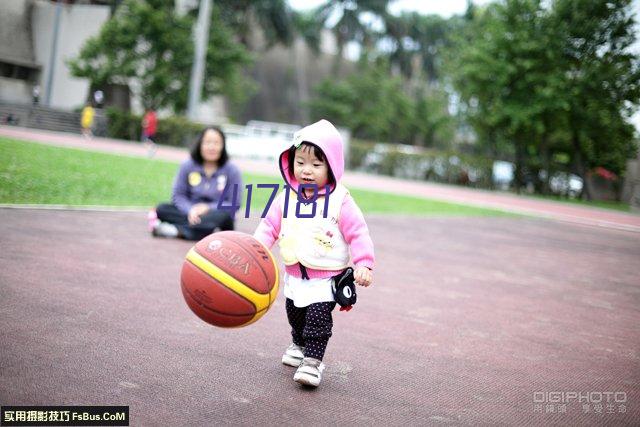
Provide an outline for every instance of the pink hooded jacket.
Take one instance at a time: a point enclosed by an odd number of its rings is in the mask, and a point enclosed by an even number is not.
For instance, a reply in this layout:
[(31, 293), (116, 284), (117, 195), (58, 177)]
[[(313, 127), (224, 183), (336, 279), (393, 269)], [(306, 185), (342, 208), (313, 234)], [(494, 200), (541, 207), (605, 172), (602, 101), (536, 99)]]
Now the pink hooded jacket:
[[(338, 222), (338, 226), (350, 249), (352, 263), (357, 267), (366, 267), (373, 270), (374, 262), (374, 256), (373, 243), (369, 234), (368, 228), (361, 211), (351, 196), (347, 195), (343, 201)], [(330, 169), (337, 183), (342, 178), (344, 171), (344, 160), (342, 139), (336, 128), (328, 120), (321, 120), (302, 129), (295, 134), (294, 144), (301, 142), (310, 142), (321, 148), (325, 155)], [(279, 198), (271, 206), (266, 216), (261, 222), (254, 233), (254, 237), (270, 248), (278, 239), (280, 232), (283, 208)], [(280, 154), (279, 160), (281, 173), (285, 181), (297, 193), (299, 184), (294, 176), (293, 171), (289, 171), (288, 149)], [(308, 268), (306, 270), (309, 278), (327, 278), (337, 274), (341, 271), (319, 270)], [(301, 269), (299, 263), (291, 266), (286, 266), (286, 272), (290, 275), (296, 277), (302, 277)], [(324, 189), (319, 189), (320, 193), (324, 193)], [(331, 193), (336, 186), (332, 186)]]

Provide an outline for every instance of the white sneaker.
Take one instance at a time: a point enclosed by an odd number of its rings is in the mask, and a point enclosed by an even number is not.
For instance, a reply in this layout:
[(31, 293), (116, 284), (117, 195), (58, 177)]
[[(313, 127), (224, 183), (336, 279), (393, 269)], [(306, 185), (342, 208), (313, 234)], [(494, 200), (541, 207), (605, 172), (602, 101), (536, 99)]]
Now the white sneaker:
[(316, 387), (320, 384), (325, 366), (320, 360), (313, 358), (305, 357), (294, 375), (294, 381), (298, 382), (298, 383), (311, 386)]
[(292, 343), (286, 350), (282, 357), (282, 363), (289, 366), (298, 367), (301, 363), (304, 357), (304, 348)]
[(167, 222), (161, 222), (154, 226), (152, 232), (153, 236), (158, 237), (170, 237), (168, 238), (178, 237), (179, 231), (175, 225)]

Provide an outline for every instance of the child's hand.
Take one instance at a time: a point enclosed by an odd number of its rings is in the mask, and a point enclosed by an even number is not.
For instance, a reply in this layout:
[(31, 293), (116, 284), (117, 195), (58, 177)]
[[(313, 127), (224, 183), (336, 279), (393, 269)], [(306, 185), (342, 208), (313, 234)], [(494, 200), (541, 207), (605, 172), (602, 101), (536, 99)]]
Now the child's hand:
[(371, 284), (373, 278), (371, 270), (365, 267), (358, 267), (354, 272), (354, 282), (358, 285), (366, 287)]

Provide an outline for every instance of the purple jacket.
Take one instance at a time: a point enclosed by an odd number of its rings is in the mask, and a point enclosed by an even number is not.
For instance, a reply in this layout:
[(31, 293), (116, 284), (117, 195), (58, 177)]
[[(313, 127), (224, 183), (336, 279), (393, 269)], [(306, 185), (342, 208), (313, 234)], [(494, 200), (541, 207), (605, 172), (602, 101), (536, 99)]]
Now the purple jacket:
[[(218, 201), (221, 199), (225, 186), (230, 186), (227, 190), (223, 202), (224, 207), (232, 205), (233, 189), (233, 185), (237, 183), (238, 189), (236, 203), (240, 203), (242, 192), (242, 183), (241, 174), (238, 168), (232, 163), (228, 161), (224, 166), (220, 168), (210, 177), (206, 176), (202, 165), (197, 164), (190, 158), (181, 164), (173, 185), (172, 202), (181, 212), (187, 214), (193, 205), (200, 203), (207, 203), (211, 209), (217, 209)], [(239, 205), (234, 208), (233, 217), (239, 209)]]

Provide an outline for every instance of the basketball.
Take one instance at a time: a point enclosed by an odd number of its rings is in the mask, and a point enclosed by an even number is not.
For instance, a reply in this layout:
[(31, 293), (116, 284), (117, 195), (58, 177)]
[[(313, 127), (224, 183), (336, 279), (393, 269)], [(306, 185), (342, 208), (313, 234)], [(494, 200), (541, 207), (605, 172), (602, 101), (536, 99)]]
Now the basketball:
[(186, 302), (190, 309), (205, 322), (218, 327), (239, 327), (248, 325), (256, 321), (266, 313), (275, 300), (278, 290), (278, 271), (274, 258), (268, 249), (251, 235), (235, 231), (224, 231), (209, 235), (194, 245), (187, 254), (181, 270), (181, 289)]

